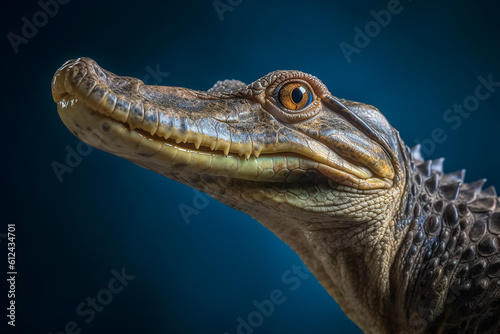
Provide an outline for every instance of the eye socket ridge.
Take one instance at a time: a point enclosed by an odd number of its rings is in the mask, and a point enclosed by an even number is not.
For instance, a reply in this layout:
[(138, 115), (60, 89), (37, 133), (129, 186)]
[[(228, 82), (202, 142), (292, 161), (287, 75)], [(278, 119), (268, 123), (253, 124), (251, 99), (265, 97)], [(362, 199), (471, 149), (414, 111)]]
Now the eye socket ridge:
[(311, 105), (311, 104), (315, 98), (313, 91), (309, 85), (306, 82), (294, 80), (293, 81), (289, 81), (282, 84), (276, 89), (275, 98), (279, 105), (289, 111), (296, 112), (301, 111)]

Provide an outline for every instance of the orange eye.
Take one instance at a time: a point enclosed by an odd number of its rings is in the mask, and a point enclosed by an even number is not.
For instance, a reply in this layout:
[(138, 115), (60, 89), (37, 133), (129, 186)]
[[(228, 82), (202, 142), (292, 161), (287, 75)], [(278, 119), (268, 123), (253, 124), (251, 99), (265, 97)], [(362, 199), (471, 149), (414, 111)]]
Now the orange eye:
[(312, 94), (309, 90), (304, 84), (298, 83), (289, 83), (281, 87), (279, 91), (279, 100), (282, 105), (286, 108), (292, 110), (299, 110), (304, 108), (308, 106), (312, 101)]

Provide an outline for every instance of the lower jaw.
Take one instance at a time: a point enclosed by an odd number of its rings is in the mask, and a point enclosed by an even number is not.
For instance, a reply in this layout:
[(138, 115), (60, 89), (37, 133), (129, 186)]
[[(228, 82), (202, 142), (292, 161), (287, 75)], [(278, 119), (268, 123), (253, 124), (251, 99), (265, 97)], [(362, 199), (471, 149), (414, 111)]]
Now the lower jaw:
[(268, 182), (291, 182), (296, 181), (304, 177), (307, 171), (316, 170), (320, 164), (297, 156), (269, 155), (264, 154), (257, 158), (253, 156), (248, 159), (232, 154), (226, 156), (217, 152), (198, 151), (177, 145), (170, 140), (166, 141), (147, 134), (141, 130), (132, 130), (126, 125), (102, 114), (69, 95), (58, 101), (58, 113), (65, 126), (75, 135), (84, 142), (91, 146), (123, 158), (152, 171), (164, 175), (180, 174), (185, 173), (208, 174), (214, 176), (221, 176), (245, 180)]
[(191, 144), (183, 146), (175, 143), (171, 140), (167, 140), (151, 135), (141, 130), (133, 130), (127, 125), (102, 114), (68, 94), (58, 102), (58, 112), (63, 122), (70, 131), (83, 141), (91, 146), (126, 159), (136, 164), (160, 174), (168, 176), (185, 173), (196, 174), (207, 174), (245, 180), (267, 182), (293, 182), (302, 179), (308, 171), (316, 171), (339, 183), (353, 188), (366, 189), (389, 188), (393, 182), (376, 178), (360, 179), (350, 174), (311, 160), (291, 154), (261, 154), (257, 159), (254, 155), (247, 159), (234, 154), (224, 155), (219, 151), (198, 150), (190, 149)]

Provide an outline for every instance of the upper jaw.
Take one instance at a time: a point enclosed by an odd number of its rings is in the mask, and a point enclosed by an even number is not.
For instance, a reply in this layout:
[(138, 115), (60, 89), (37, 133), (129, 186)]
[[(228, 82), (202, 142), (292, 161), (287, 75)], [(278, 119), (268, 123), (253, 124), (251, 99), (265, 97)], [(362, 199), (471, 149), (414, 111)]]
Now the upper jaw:
[[(282, 126), (282, 131), (273, 135), (290, 138), (289, 142), (282, 142), (271, 136), (256, 136), (252, 131), (259, 123), (277, 122), (254, 100), (226, 93), (220, 95), (174, 87), (147, 86), (140, 80), (129, 77), (121, 77), (103, 69), (89, 57), (68, 61), (57, 71), (52, 82), (52, 94), (61, 116), (67, 127), (83, 140), (96, 147), (120, 156), (158, 172), (169, 170), (174, 166), (182, 166), (194, 172), (202, 172), (245, 179), (282, 182), (296, 179), (308, 170), (315, 170), (340, 183), (359, 188), (389, 188), (392, 184), (391, 180), (376, 177), (369, 169), (348, 162), (325, 145), (301, 133)], [(89, 115), (76, 115), (84, 112), (101, 121), (88, 127), (109, 128), (111, 124), (121, 134), (115, 134), (112, 144), (108, 141), (93, 142), (84, 131), (74, 131), (73, 127), (78, 126), (74, 119), (79, 118), (80, 123), (90, 122)], [(145, 159), (144, 151), (153, 152), (156, 158)], [(126, 145), (132, 145), (142, 153), (137, 155)], [(120, 143), (120, 136), (129, 136), (128, 142)], [(154, 143), (155, 147), (138, 147)], [(172, 152), (166, 154), (163, 144)], [(230, 160), (218, 160), (229, 156)], [(150, 159), (154, 168), (148, 165)], [(102, 137), (109, 136), (103, 132)], [(210, 163), (202, 162), (209, 159)], [(178, 164), (175, 159), (182, 161)]]
[(149, 122), (141, 122), (141, 116), (144, 121), (144, 107), (141, 99), (139, 95), (139, 87), (144, 84), (140, 80), (129, 77), (121, 77), (116, 75), (101, 68), (96, 62), (89, 58), (80, 58), (75, 60), (69, 60), (62, 65), (54, 75), (52, 83), (52, 95), (55, 102), (58, 103), (64, 98), (69, 96), (82, 102), (92, 109), (123, 123), (128, 123), (133, 129), (135, 123), (143, 123), (146, 128)]

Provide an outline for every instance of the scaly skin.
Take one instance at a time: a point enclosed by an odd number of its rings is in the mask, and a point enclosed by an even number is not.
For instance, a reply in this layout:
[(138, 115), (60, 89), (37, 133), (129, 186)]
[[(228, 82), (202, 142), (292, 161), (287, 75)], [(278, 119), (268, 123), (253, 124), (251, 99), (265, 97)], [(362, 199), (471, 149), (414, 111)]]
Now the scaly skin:
[(464, 171), (448, 174), (442, 173), (442, 160), (423, 162), (417, 147), (410, 151), (380, 112), (372, 106), (335, 98), (316, 77), (297, 71), (279, 71), (271, 73), (249, 85), (233, 79), (219, 82), (207, 92), (171, 87), (148, 86), (138, 79), (117, 76), (101, 68), (90, 58), (67, 61), (55, 74), (52, 84), (52, 93), (62, 121), (75, 135), (88, 144), (131, 161), (141, 166), (205, 192), (220, 201), (252, 216), (294, 249), (324, 287), (336, 300), (345, 313), (366, 333), (496, 332), (500, 325), (500, 258), (498, 254), (500, 227), (499, 201), (493, 188), (481, 190), (483, 182), (462, 185)]

